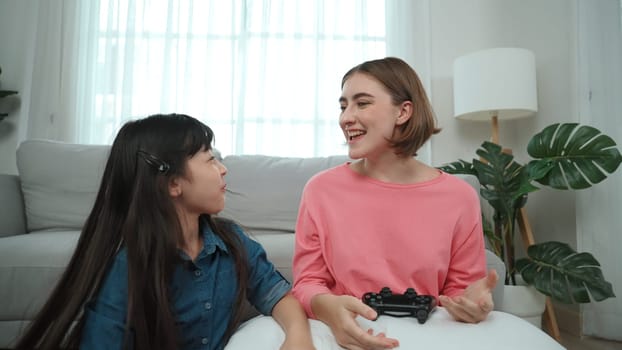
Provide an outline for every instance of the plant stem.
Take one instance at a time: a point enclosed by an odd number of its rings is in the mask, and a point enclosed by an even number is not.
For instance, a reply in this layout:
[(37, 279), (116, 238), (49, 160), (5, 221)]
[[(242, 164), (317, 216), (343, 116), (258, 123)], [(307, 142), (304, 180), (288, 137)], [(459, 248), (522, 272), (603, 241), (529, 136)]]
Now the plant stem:
[(516, 285), (515, 274), (515, 254), (514, 250), (513, 219), (508, 217), (503, 226), (503, 235), (505, 242), (506, 253), (505, 251), (506, 259), (506, 266), (508, 270), (507, 274), (510, 279), (506, 278), (506, 285), (510, 281), (512, 285)]

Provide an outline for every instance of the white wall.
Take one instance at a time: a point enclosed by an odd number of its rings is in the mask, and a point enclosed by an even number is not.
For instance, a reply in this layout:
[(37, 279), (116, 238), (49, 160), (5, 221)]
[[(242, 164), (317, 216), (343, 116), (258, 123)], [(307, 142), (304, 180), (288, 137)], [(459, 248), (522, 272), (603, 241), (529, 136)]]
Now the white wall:
[[(432, 84), (433, 103), (443, 132), (433, 139), (433, 158), (436, 165), (459, 159), (471, 160), (476, 157), (475, 152), (483, 140), (489, 140), (491, 133), (490, 124), (453, 119), (452, 65), (455, 58), (466, 53), (493, 47), (522, 47), (533, 51), (536, 58), (539, 106), (539, 111), (535, 117), (516, 121), (500, 122), (500, 143), (512, 149), (518, 161), (524, 163), (529, 159), (526, 153), (526, 145), (532, 135), (550, 123), (577, 121), (576, 103), (575, 40), (574, 2), (563, 0), (551, 0), (543, 2), (538, 0), (513, 1), (509, 0), (475, 0), (469, 1), (443, 0), (431, 2)], [(574, 193), (543, 189), (532, 195), (527, 208), (537, 241), (561, 240), (576, 248), (575, 221), (566, 219), (575, 216)]]
[[(622, 143), (622, 124), (619, 120), (622, 116), (622, 66), (622, 0), (601, 0), (595, 4), (584, 0), (579, 3), (579, 18), (578, 43), (579, 61), (587, 64), (579, 64), (580, 121), (606, 131), (618, 144)], [(614, 291), (619, 296), (599, 303), (588, 304), (583, 307), (583, 329), (585, 334), (622, 341), (622, 302), (620, 296), (622, 285), (622, 271), (620, 267), (620, 248), (622, 244), (622, 217), (619, 212), (622, 205), (622, 172), (620, 170), (604, 182), (587, 191), (581, 191), (577, 197), (578, 244), (581, 249), (592, 252), (601, 263), (604, 276), (614, 285)]]
[[(620, 70), (619, 49), (619, 3), (615, 0), (597, 2), (589, 0), (525, 0), (521, 1), (503, 0), (430, 0), (431, 90), (432, 103), (443, 131), (432, 139), (432, 158), (435, 166), (458, 159), (472, 160), (481, 141), (490, 139), (490, 124), (458, 120), (453, 119), (452, 63), (455, 58), (467, 53), (491, 47), (520, 47), (532, 50), (536, 56), (539, 110), (536, 116), (528, 119), (500, 123), (500, 140), (503, 145), (512, 149), (518, 161), (524, 163), (529, 159), (526, 150), (527, 143), (533, 135), (547, 125), (558, 122), (579, 122), (595, 126), (622, 144), (620, 116)], [(584, 192), (558, 191), (545, 188), (530, 195), (527, 210), (537, 242), (556, 240), (565, 242), (581, 251), (591, 251), (602, 264), (606, 278), (614, 283), (614, 291), (620, 294), (619, 244), (610, 244), (619, 241), (620, 227), (619, 203), (622, 197), (620, 189), (622, 175), (619, 171), (603, 184)], [(584, 329), (587, 333), (612, 338), (619, 329), (620, 305), (614, 299), (584, 307)], [(556, 304), (559, 326), (571, 332), (580, 331), (578, 306)], [(579, 28), (579, 15), (586, 16), (586, 11), (591, 16), (588, 21), (592, 28)], [(592, 89), (594, 101), (580, 102), (587, 100), (587, 88)], [(578, 227), (581, 232), (581, 244), (576, 243)]]
[[(431, 2), (431, 23), (432, 101), (443, 131), (432, 140), (433, 161), (436, 165), (459, 159), (471, 160), (476, 157), (475, 151), (483, 141), (490, 139), (491, 127), (489, 123), (455, 120), (453, 114), (452, 66), (455, 58), (467, 53), (491, 47), (521, 47), (533, 51), (536, 57), (539, 109), (536, 117), (514, 121), (500, 122), (500, 143), (512, 149), (518, 161), (524, 163), (529, 159), (526, 153), (526, 146), (531, 136), (545, 126), (555, 122), (579, 121), (576, 109), (575, 35), (574, 2), (563, 0), (526, 0), (522, 1), (502, 0), (444, 0)], [(527, 208), (537, 241), (561, 240), (576, 248), (576, 229), (574, 220), (566, 219), (575, 217), (574, 193), (543, 189), (531, 195)]]
[[(491, 140), (491, 124), (453, 119), (453, 95), (452, 80), (454, 59), (470, 52), (493, 47), (521, 47), (533, 51), (536, 59), (538, 90), (538, 112), (535, 117), (514, 121), (500, 122), (500, 143), (512, 150), (518, 161), (524, 164), (529, 160), (526, 149), (529, 139), (547, 125), (558, 122), (577, 122), (576, 18), (576, 1), (558, 0), (524, 0), (520, 1), (506, 0), (430, 0), (432, 103), (443, 131), (432, 139), (432, 158), (435, 166), (459, 159), (470, 160), (477, 157), (474, 152), (484, 140)], [(545, 188), (531, 195), (527, 205), (528, 217), (533, 229), (536, 242), (556, 240), (568, 243), (572, 247), (577, 248), (575, 193), (570, 191), (558, 191)], [(568, 310), (572, 316), (578, 313), (578, 306), (556, 305), (557, 310)], [(574, 328), (573, 320), (567, 327), (561, 319), (563, 328)], [(520, 248), (517, 254), (525, 255)]]

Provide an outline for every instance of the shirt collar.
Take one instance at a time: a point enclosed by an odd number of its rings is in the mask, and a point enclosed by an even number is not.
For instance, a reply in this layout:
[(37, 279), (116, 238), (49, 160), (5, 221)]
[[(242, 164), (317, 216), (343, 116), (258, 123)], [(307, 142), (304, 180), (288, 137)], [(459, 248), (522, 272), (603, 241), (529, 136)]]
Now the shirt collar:
[(227, 247), (223, 240), (218, 236), (214, 233), (207, 221), (207, 218), (201, 215), (199, 225), (199, 230), (202, 234), (204, 243), (203, 245), (206, 253), (211, 254), (218, 248), (223, 251), (227, 253), (229, 252)]

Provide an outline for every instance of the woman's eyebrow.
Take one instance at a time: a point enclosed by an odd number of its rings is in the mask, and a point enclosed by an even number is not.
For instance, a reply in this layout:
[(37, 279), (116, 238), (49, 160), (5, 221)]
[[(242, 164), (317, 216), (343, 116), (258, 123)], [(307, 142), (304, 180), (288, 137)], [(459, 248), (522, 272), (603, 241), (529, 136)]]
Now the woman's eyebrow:
[[(353, 94), (352, 100), (355, 100), (364, 97), (373, 98), (374, 96), (370, 94), (365, 92), (361, 92), (354, 95)], [(339, 101), (340, 103), (345, 102), (347, 102), (347, 99), (343, 96), (342, 95), (339, 99)]]

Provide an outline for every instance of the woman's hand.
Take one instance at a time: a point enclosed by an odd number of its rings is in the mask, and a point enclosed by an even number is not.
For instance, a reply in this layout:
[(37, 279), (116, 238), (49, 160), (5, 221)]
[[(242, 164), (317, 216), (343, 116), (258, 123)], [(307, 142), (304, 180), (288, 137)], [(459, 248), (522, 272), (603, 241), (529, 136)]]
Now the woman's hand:
[(491, 291), (495, 286), (499, 278), (495, 270), (491, 269), (487, 276), (469, 285), (460, 296), (452, 297), (441, 295), (439, 299), (441, 303), (455, 320), (470, 323), (477, 323), (484, 320), (494, 307)]
[(311, 306), (313, 311), (317, 318), (325, 323), (329, 326), (335, 337), (338, 344), (346, 349), (353, 350), (390, 349), (399, 346), (399, 342), (395, 339), (387, 338), (385, 334), (381, 333), (372, 336), (372, 330), (363, 330), (354, 319), (359, 315), (367, 319), (372, 320), (376, 319), (377, 315), (376, 311), (371, 308), (355, 297), (343, 295), (344, 296), (337, 296), (329, 294), (321, 294), (313, 297), (311, 301)]

